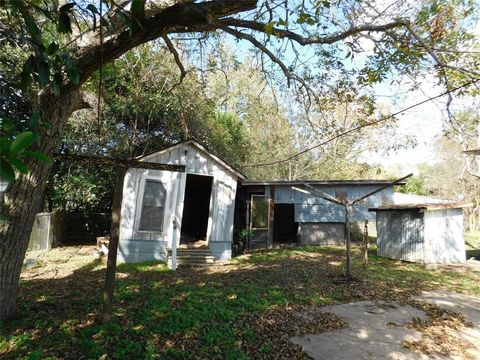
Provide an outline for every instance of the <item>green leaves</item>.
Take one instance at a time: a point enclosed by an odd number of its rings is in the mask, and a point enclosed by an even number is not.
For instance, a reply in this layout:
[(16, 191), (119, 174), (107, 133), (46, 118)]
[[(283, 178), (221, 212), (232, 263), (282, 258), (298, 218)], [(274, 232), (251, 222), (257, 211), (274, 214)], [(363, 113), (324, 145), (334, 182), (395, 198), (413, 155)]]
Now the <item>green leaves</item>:
[(72, 10), (76, 4), (75, 2), (71, 2), (73, 3), (68, 3), (64, 5), (59, 8), (59, 16), (57, 28), (60, 33), (72, 33), (70, 14)]
[(8, 182), (14, 181), (16, 171), (24, 174), (28, 174), (28, 167), (24, 159), (32, 158), (37, 159), (45, 163), (51, 163), (51, 159), (47, 155), (40, 152), (32, 151), (27, 151), (35, 142), (39, 144), (40, 136), (39, 128), (47, 128), (48, 123), (41, 123), (40, 114), (33, 112), (27, 124), (33, 131), (18, 130), (14, 123), (8, 119), (2, 119), (2, 132), (0, 136), (0, 178)]
[(11, 144), (9, 149), (11, 154), (16, 155), (22, 153), (28, 147), (32, 144), (33, 140), (33, 132), (28, 131), (26, 132), (20, 133)]

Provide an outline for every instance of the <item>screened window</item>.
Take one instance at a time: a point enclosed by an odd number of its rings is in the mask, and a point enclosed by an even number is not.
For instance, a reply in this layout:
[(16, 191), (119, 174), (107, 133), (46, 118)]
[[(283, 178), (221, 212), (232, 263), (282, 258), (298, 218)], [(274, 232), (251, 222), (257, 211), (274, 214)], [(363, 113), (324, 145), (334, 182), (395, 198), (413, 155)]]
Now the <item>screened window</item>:
[(251, 227), (254, 229), (268, 229), (269, 219), (269, 196), (252, 195), (251, 202)]
[(163, 227), (164, 210), (165, 206), (166, 190), (162, 182), (151, 180), (146, 180), (144, 190), (142, 202), (142, 208), (141, 212), (139, 230), (146, 231), (162, 231)]

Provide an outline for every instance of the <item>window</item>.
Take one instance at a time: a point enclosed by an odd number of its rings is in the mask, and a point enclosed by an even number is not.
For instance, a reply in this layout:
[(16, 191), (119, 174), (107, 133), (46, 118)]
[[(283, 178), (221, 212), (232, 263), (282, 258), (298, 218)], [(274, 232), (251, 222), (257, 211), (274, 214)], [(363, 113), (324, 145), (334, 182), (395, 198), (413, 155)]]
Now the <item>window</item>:
[(252, 195), (251, 200), (251, 227), (254, 229), (269, 229), (269, 197), (261, 195)]
[(163, 229), (163, 223), (165, 203), (166, 194), (166, 190), (162, 182), (153, 180), (146, 180), (144, 190), (142, 202), (142, 208), (141, 212), (139, 230), (161, 232)]

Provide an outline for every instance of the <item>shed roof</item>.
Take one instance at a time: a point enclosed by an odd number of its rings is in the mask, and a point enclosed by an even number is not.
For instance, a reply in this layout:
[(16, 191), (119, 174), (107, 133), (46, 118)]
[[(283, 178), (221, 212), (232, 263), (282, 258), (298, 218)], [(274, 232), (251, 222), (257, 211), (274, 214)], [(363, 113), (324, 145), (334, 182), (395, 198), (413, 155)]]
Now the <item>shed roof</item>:
[(387, 205), (374, 208), (369, 208), (369, 211), (378, 211), (399, 210), (410, 210), (414, 209), (419, 210), (434, 210), (453, 209), (469, 207), (473, 205), (471, 203), (461, 202), (446, 202), (442, 203), (425, 203), (407, 204)]
[(192, 139), (185, 140), (155, 151), (143, 156), (138, 160), (144, 161), (149, 159), (160, 154), (170, 151), (178, 147), (186, 145), (191, 145), (195, 147), (209, 156), (224, 167), (233, 173), (242, 180), (244, 180), (248, 177), (242, 173), (229, 164), (224, 160), (218, 156), (210, 152), (205, 146), (201, 144), (195, 139), (191, 138)]
[[(393, 182), (390, 180), (274, 180), (270, 181), (246, 181), (241, 184), (247, 186), (270, 185), (279, 185), (290, 186), (301, 185), (305, 183), (312, 185), (331, 185), (335, 186), (344, 185), (358, 186), (365, 185), (387, 185)], [(396, 185), (405, 185), (407, 182), (401, 182)]]

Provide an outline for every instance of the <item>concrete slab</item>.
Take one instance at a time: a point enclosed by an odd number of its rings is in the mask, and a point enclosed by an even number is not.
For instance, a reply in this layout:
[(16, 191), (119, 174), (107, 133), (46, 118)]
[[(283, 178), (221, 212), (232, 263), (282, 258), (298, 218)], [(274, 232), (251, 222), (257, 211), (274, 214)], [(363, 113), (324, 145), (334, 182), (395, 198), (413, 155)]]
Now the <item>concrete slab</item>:
[(294, 337), (289, 340), (300, 346), (311, 357), (318, 360), (335, 359), (341, 360), (360, 359), (387, 359), (406, 360), (423, 359), (417, 354), (413, 354), (401, 345), (403, 341), (418, 341), (422, 338), (420, 332), (403, 327), (404, 324), (410, 321), (415, 317), (426, 318), (426, 314), (423, 311), (409, 305), (402, 306), (394, 303), (366, 301), (362, 302), (322, 307), (322, 311), (334, 313), (348, 322), (351, 327), (326, 333), (301, 337)]
[[(395, 303), (365, 301), (363, 302), (321, 307), (322, 311), (334, 313), (348, 322), (350, 327), (320, 334), (297, 337), (293, 337), (289, 340), (300, 346), (304, 352), (314, 359), (321, 360), (379, 359), (400, 360), (460, 360), (462, 357), (452, 356), (425, 355), (411, 352), (401, 345), (404, 341), (409, 342), (422, 340), (422, 333), (403, 327), (415, 317), (426, 319), (426, 315), (423, 311), (412, 306)], [(473, 359), (480, 359), (480, 331), (480, 300), (472, 297), (448, 292), (425, 292), (415, 300), (430, 302), (457, 312), (463, 313), (468, 319), (476, 324), (475, 328), (456, 332), (458, 336), (468, 341), (473, 345), (470, 351)], [(297, 314), (301, 316), (309, 316), (305, 314)]]
[(480, 299), (470, 296), (446, 291), (438, 290), (436, 291), (422, 291), (421, 295), (414, 298), (415, 300), (424, 301), (438, 306), (451, 311), (463, 314), (468, 321), (472, 322), (474, 328), (469, 328), (459, 331), (452, 330), (452, 332), (462, 339), (467, 341), (473, 346), (468, 350), (472, 359), (480, 359)]
[(421, 295), (413, 298), (415, 300), (424, 301), (433, 304), (451, 311), (461, 313), (470, 321), (476, 325), (480, 325), (480, 299), (470, 296), (442, 290), (437, 290), (435, 291), (422, 291)]

